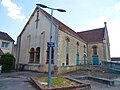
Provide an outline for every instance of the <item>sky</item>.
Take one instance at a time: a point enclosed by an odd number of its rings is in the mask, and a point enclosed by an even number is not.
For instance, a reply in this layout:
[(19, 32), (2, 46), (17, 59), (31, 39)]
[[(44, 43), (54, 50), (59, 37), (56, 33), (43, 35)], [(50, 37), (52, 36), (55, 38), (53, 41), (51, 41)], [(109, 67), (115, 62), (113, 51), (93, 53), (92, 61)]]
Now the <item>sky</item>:
[[(107, 22), (107, 25), (110, 43), (110, 49), (111, 57), (120, 57), (120, 40), (119, 42), (120, 36), (120, 0), (0, 0), (0, 31), (8, 33), (16, 42), (17, 38), (17, 37), (20, 33), (24, 27), (31, 14), (34, 10), (36, 6), (37, 3), (43, 4), (53, 8), (58, 8), (66, 10), (67, 12), (62, 13), (60, 12), (54, 11), (54, 17), (55, 17), (62, 22), (77, 32), (79, 32), (92, 29), (100, 28), (104, 27), (104, 22)], [(50, 10), (46, 9), (43, 10), (48, 11), (46, 12), (50, 13)]]

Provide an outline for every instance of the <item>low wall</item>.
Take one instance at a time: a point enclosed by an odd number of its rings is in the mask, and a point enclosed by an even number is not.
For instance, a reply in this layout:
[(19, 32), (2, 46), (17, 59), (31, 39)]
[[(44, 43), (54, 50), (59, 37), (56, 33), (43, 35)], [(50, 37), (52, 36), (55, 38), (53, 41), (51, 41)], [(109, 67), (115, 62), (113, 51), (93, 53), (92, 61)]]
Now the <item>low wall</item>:
[[(58, 67), (58, 66), (52, 64), (51, 67), (51, 69), (52, 73), (59, 74), (65, 73), (78, 70), (85, 71), (92, 71), (93, 70), (97, 72), (108, 72), (108, 69), (106, 68), (102, 68), (102, 66), (100, 65), (85, 65), (71, 66), (62, 66)], [(46, 72), (44, 73), (48, 72), (48, 64), (41, 65), (37, 64), (19, 64), (19, 70), (23, 71), (24, 70), (36, 71), (41, 72)]]
[(58, 74), (65, 73), (73, 71), (80, 69), (79, 66), (60, 66), (62, 67), (58, 67)]
[(74, 79), (81, 80), (90, 80), (94, 81), (105, 84), (112, 86), (114, 86), (114, 81), (109, 79), (97, 77), (91, 76), (79, 76), (81, 77), (77, 77)]
[[(48, 64), (41, 65), (37, 64), (19, 64), (19, 67), (18, 67), (20, 71), (26, 70), (33, 71), (41, 72), (45, 73), (48, 72)], [(54, 66), (55, 65), (51, 64), (51, 72), (54, 72)]]
[(105, 60), (102, 64), (102, 66), (106, 67), (111, 68), (119, 69), (120, 71), (120, 63), (114, 62), (105, 62)]
[(108, 69), (106, 68), (102, 68), (101, 65), (79, 65), (77, 66), (65, 66), (59, 67), (58, 72), (58, 74), (63, 73), (65, 73), (78, 70), (85, 71), (93, 71), (91, 70), (98, 72), (108, 72)]
[(109, 72), (114, 73), (120, 73), (120, 63), (114, 62), (103, 62), (102, 65), (102, 67), (108, 68)]

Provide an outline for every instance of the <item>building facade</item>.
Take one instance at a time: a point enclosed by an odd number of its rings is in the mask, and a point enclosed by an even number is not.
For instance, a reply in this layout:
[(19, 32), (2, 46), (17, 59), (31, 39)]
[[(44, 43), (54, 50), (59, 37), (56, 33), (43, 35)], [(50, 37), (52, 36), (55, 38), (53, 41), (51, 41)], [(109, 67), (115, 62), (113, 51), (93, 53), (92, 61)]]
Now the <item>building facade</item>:
[(14, 48), (14, 41), (8, 34), (4, 32), (0, 32), (0, 55), (4, 55), (2, 54), (7, 53), (13, 54), (14, 50), (13, 52)]
[[(78, 66), (82, 64), (100, 64), (105, 60), (110, 60), (110, 53), (109, 49), (110, 47), (109, 42), (109, 38), (108, 36), (106, 23), (105, 22), (105, 27), (98, 29), (81, 32), (76, 32), (61, 22), (55, 18), (53, 18), (52, 37), (52, 41), (55, 42), (55, 47), (52, 47), (52, 52), (51, 57), (52, 55), (52, 62), (51, 60), (52, 66), (52, 71), (56, 70), (56, 68), (59, 69), (62, 67), (65, 67)], [(29, 70), (44, 72), (47, 72), (48, 68), (49, 56), (49, 48), (47, 45), (48, 41), (49, 43), (50, 33), (50, 14), (47, 13), (47, 12), (40, 8), (36, 7), (34, 11), (26, 24), (22, 31), (18, 37), (17, 44), (17, 51), (16, 49), (17, 56), (16, 54), (17, 64), (20, 65), (24, 65), (24, 69)], [(97, 32), (98, 34), (100, 30), (100, 36), (96, 35)], [(86, 37), (90, 39), (90, 41), (86, 39)], [(91, 33), (91, 35), (86, 33)], [(90, 36), (94, 36), (93, 35), (95, 36), (93, 37)], [(101, 33), (102, 31), (102, 35)], [(95, 37), (95, 41), (94, 39)]]

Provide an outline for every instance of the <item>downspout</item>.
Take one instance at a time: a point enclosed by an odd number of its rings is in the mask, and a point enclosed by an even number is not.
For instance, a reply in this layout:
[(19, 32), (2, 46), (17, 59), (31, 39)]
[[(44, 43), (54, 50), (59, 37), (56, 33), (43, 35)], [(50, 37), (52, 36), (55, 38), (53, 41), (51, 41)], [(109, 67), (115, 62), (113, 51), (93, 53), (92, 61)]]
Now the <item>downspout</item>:
[(87, 51), (86, 49), (87, 53), (86, 51), (87, 55), (87, 59), (86, 57), (87, 61), (86, 59), (88, 65), (88, 42), (86, 43), (87, 45)]

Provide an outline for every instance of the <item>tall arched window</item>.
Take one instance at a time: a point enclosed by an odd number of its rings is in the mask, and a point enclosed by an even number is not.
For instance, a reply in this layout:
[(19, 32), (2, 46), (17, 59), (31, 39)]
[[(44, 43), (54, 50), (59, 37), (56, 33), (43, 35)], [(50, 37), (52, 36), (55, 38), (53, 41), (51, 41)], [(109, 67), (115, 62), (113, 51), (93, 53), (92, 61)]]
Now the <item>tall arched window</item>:
[(68, 36), (66, 39), (66, 65), (69, 65), (69, 44), (70, 40)]
[(86, 46), (84, 44), (84, 53), (86, 53)]
[(30, 56), (29, 61), (30, 63), (34, 63), (34, 48), (31, 48), (29, 54), (30, 52)]
[(93, 46), (92, 49), (93, 47), (93, 55), (97, 55), (97, 46)]
[(76, 45), (76, 52), (77, 50), (76, 55), (76, 65), (79, 65), (79, 42), (77, 42)]
[(40, 47), (37, 47), (36, 50), (36, 58), (35, 63), (39, 63), (40, 55)]
[[(55, 48), (51, 47), (52, 49), (51, 53), (52, 51), (51, 55), (52, 53), (51, 58), (51, 64), (54, 64), (54, 49)], [(46, 64), (50, 63), (49, 62), (49, 55), (50, 47), (47, 48), (47, 53)]]

